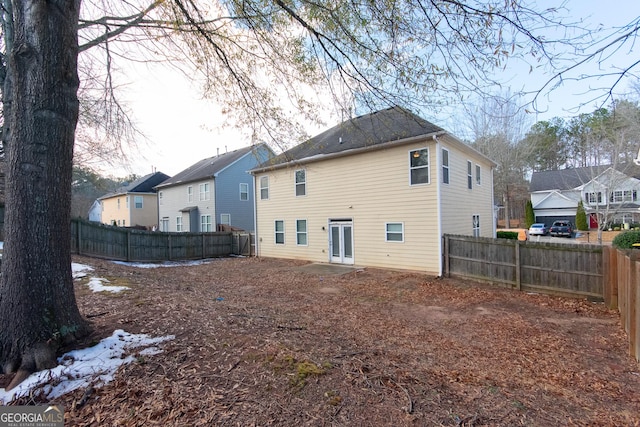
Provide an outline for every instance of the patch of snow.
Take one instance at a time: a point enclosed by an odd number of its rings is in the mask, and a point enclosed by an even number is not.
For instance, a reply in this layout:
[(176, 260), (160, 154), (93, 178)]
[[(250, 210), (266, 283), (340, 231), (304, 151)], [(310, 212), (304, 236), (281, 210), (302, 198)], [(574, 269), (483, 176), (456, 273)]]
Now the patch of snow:
[(183, 261), (168, 261), (156, 263), (141, 263), (135, 262), (111, 261), (116, 264), (134, 267), (141, 268), (157, 268), (170, 267), (193, 266), (207, 264), (211, 263), (214, 260), (210, 259), (203, 260)]
[(93, 268), (87, 265), (77, 263), (73, 263), (71, 264), (72, 272), (72, 276), (74, 279), (81, 278), (87, 276), (87, 272), (95, 270)]
[(130, 351), (145, 346), (138, 354), (143, 355), (151, 355), (163, 352), (157, 345), (166, 341), (174, 339), (173, 335), (153, 338), (145, 334), (131, 334), (121, 330), (117, 330), (109, 337), (104, 339), (96, 345), (87, 349), (75, 350), (67, 353), (58, 359), (59, 365), (53, 368), (34, 373), (13, 389), (8, 391), (0, 387), (0, 404), (5, 405), (20, 397), (29, 395), (36, 389), (47, 399), (52, 400), (77, 389), (91, 385), (97, 387), (108, 384), (114, 377), (116, 370), (122, 365), (130, 363), (137, 359)]
[(118, 293), (125, 290), (130, 289), (129, 287), (125, 286), (114, 286), (104, 285), (103, 282), (109, 283), (109, 280), (102, 278), (98, 278), (92, 277), (89, 281), (88, 285), (90, 289), (94, 292), (101, 292), (106, 291), (104, 292)]

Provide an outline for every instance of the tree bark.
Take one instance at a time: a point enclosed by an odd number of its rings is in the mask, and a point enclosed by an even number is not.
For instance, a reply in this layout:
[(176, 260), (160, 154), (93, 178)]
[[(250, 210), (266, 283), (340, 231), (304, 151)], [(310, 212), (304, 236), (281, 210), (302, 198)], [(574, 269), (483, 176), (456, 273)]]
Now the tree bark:
[[(5, 82), (6, 143), (7, 170), (4, 256), (0, 281), (0, 360), (5, 373), (20, 372), (24, 374), (56, 365), (56, 352), (61, 344), (71, 342), (88, 331), (88, 325), (77, 308), (71, 272), (70, 221), (71, 185), (74, 137), (78, 116), (77, 36), (80, 0), (17, 0), (13, 2), (15, 36), (8, 59), (7, 78)], [(9, 387), (17, 385), (15, 379)]]

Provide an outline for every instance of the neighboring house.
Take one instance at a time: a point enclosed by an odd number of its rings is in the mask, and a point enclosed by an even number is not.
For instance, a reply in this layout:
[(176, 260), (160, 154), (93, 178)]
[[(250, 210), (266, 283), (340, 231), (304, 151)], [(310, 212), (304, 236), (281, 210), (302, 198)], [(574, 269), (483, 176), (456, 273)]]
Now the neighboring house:
[(495, 237), (495, 221), (493, 205), (493, 162), (439, 127), (401, 108), (394, 107), (348, 120), (283, 153), (252, 171), (256, 179), (257, 255), (322, 262), (424, 271), (440, 274), (442, 270), (442, 235), (448, 233)]
[(101, 217), (100, 221), (105, 224), (130, 227), (139, 226), (150, 228), (157, 226), (158, 213), (157, 206), (157, 196), (154, 187), (168, 178), (168, 175), (160, 172), (154, 172), (136, 180), (131, 183), (119, 188), (115, 191), (99, 198), (102, 208)]
[(273, 151), (265, 144), (258, 144), (239, 149), (202, 160), (156, 186), (158, 193), (158, 213), (160, 231), (183, 232), (209, 232), (221, 229), (240, 229), (250, 231), (254, 231), (254, 200), (253, 177), (247, 172), (251, 169), (273, 157)]
[(102, 206), (100, 200), (95, 200), (90, 208), (88, 212), (88, 217), (89, 221), (97, 222), (101, 222), (102, 212)]
[(598, 228), (599, 223), (607, 224), (612, 223), (640, 223), (640, 201), (638, 197), (640, 193), (640, 177), (638, 168), (630, 165), (614, 167), (606, 165), (553, 171), (534, 172), (531, 177), (530, 192), (533, 207), (537, 222), (544, 223), (549, 226), (556, 220), (567, 220), (575, 224), (575, 220), (578, 203), (582, 200), (590, 228)]

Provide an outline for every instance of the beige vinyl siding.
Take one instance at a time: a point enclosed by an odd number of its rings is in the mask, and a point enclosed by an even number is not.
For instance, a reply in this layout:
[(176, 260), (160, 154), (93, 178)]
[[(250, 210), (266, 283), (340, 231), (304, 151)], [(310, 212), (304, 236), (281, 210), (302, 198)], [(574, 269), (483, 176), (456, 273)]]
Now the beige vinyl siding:
[[(450, 184), (441, 184), (441, 203), (442, 233), (473, 235), (473, 226), (472, 219), (473, 215), (480, 215), (480, 236), (487, 237), (493, 237), (494, 233), (493, 220), (492, 181), (491, 165), (484, 159), (469, 152), (464, 152), (449, 144), (446, 138), (441, 140), (441, 148), (449, 149), (449, 168)], [(472, 162), (472, 189), (468, 189), (468, 161)], [(477, 164), (481, 169), (481, 185), (476, 185), (475, 170)]]
[[(318, 262), (329, 262), (329, 235), (328, 220), (333, 219), (353, 219), (354, 260), (356, 265), (418, 270), (432, 272), (439, 272), (439, 239), (437, 225), (437, 198), (435, 180), (438, 170), (435, 166), (435, 142), (429, 141), (302, 165), (306, 170), (306, 196), (296, 197), (294, 184), (295, 172), (300, 166), (258, 174), (256, 179), (269, 174), (270, 190), (269, 200), (257, 199), (258, 236), (259, 256), (303, 259)], [(429, 147), (430, 163), (430, 184), (410, 186), (409, 163), (409, 151)], [(385, 242), (385, 223), (401, 221), (404, 225), (404, 242)], [(308, 246), (296, 246), (295, 231), (296, 219), (307, 219)], [(285, 245), (274, 245), (274, 220), (285, 220)]]
[[(158, 217), (157, 194), (151, 194), (147, 193), (143, 194), (129, 193), (129, 200), (130, 222), (131, 226), (140, 225), (147, 227), (152, 227), (158, 224)], [(141, 196), (143, 200), (142, 210), (135, 207), (135, 200), (136, 196)]]
[[(101, 200), (103, 209), (102, 208), (101, 221), (102, 223), (110, 225), (116, 224), (130, 226), (130, 217), (126, 202), (126, 195), (122, 194), (114, 197), (106, 198)], [(118, 209), (118, 201), (120, 202)]]

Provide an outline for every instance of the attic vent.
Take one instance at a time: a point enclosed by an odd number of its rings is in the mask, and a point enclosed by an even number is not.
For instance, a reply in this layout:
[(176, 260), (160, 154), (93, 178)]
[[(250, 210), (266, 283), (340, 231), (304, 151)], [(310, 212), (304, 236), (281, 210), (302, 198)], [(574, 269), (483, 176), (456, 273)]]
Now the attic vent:
[(343, 137), (339, 137), (339, 144), (342, 144), (343, 143), (342, 138)]

